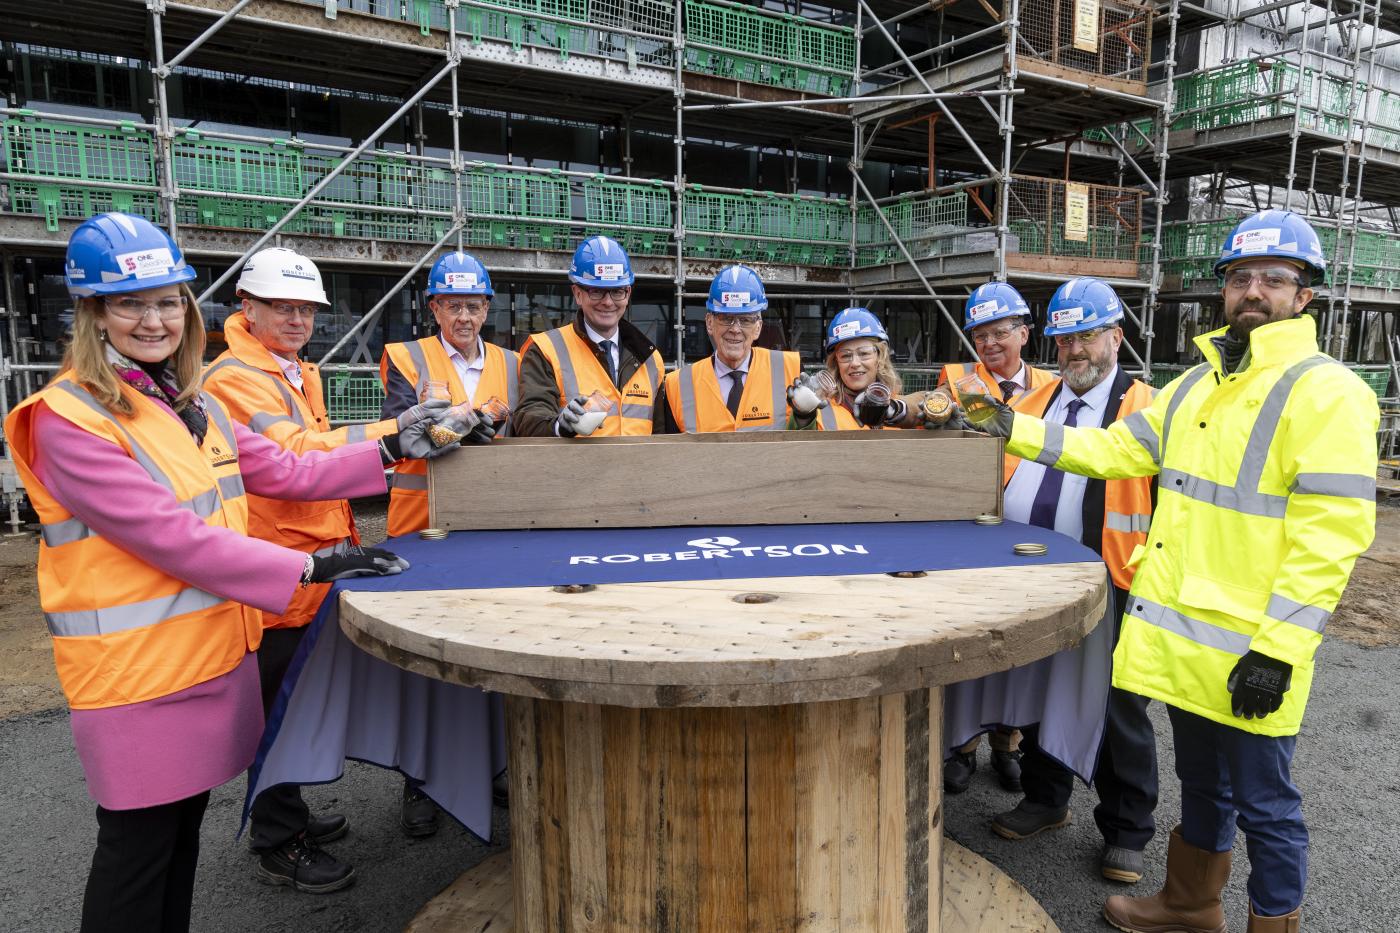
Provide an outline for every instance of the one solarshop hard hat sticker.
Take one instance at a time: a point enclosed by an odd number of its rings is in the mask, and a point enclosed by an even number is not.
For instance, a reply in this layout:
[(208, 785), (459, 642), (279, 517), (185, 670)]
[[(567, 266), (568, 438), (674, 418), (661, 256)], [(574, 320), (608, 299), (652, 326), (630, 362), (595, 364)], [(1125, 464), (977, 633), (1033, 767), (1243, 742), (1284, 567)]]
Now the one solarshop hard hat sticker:
[(721, 293), (721, 304), (725, 307), (744, 307), (751, 303), (751, 293), (747, 291), (738, 291), (730, 292), (726, 291)]
[(969, 312), (971, 320), (978, 321), (990, 316), (998, 310), (999, 302), (995, 299), (990, 299), (972, 306)]
[(116, 258), (117, 265), (128, 274), (140, 279), (168, 274), (175, 264), (171, 251), (165, 247), (152, 249), (119, 254)]
[(475, 272), (449, 272), (445, 274), (445, 285), (450, 288), (460, 287), (471, 288), (477, 287), (478, 283), (478, 278)]
[(617, 279), (623, 277), (623, 265), (611, 263), (597, 263), (594, 268), (594, 277), (598, 279)]
[(1277, 228), (1265, 228), (1267, 229), (1250, 230), (1237, 233), (1232, 240), (1232, 250), (1241, 253), (1261, 253), (1280, 246), (1281, 230)]
[(1060, 327), (1070, 324), (1082, 322), (1084, 319), (1084, 309), (1081, 307), (1056, 309), (1051, 312), (1051, 324), (1055, 327)]

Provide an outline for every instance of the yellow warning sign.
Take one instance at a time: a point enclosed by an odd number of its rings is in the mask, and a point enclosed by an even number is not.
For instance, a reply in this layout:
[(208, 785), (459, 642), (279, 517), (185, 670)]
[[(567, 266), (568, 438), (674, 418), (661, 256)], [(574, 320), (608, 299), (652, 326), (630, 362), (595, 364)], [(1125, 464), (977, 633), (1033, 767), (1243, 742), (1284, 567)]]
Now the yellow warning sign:
[(1065, 202), (1065, 220), (1064, 239), (1071, 241), (1085, 241), (1088, 237), (1089, 215), (1089, 190), (1087, 185), (1076, 183), (1066, 183)]
[(1099, 51), (1099, 19), (1100, 5), (1099, 0), (1074, 0), (1074, 29), (1073, 46), (1076, 50), (1095, 52)]

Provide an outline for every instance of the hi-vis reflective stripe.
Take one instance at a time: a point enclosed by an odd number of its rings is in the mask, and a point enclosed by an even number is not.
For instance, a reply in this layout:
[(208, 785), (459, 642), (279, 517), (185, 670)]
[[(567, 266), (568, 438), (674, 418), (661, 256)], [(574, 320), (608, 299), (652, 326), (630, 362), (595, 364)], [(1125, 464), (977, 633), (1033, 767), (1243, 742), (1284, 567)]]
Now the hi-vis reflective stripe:
[(1325, 495), (1346, 498), (1375, 499), (1376, 482), (1375, 477), (1356, 474), (1314, 473), (1298, 473), (1290, 487), (1290, 492), (1297, 494)]
[(686, 433), (698, 433), (698, 418), (696, 406), (694, 379), (694, 363), (688, 363), (681, 369), (678, 380), (681, 394), (682, 415), (684, 422), (683, 428)]
[(421, 400), (423, 396), (425, 387), (430, 380), (428, 362), (421, 346), (417, 341), (409, 341), (404, 345), (411, 358), (417, 373), (415, 388), (416, 395)]
[(394, 488), (408, 490), (419, 490), (426, 491), (428, 487), (428, 482), (426, 474), (416, 474), (396, 471), (390, 478), (390, 485)]
[(218, 488), (221, 498), (225, 501), (244, 495), (245, 491), (244, 483), (241, 474), (236, 474), (218, 478)]
[(1209, 363), (1203, 363), (1188, 372), (1182, 377), (1181, 382), (1168, 404), (1162, 423), (1160, 452), (1165, 452), (1167, 448), (1167, 439), (1175, 414), (1181, 403), (1198, 382), (1213, 370)]
[(547, 332), (546, 336), (553, 346), (560, 365), (560, 378), (563, 385), (565, 403), (580, 396), (578, 380), (567, 345), (562, 334), (557, 329)]
[(1152, 515), (1139, 513), (1135, 514), (1128, 514), (1109, 511), (1105, 516), (1105, 526), (1111, 530), (1126, 533), (1148, 533)]
[(58, 383), (58, 387), (68, 392), (115, 425), (124, 435), (131, 449), (133, 457), (154, 480), (173, 492), (174, 487), (171, 481), (120, 422), (113, 418), (110, 412), (93, 398), (87, 390), (67, 380)]
[(1160, 471), (1159, 488), (1175, 492), (1195, 500), (1208, 503), (1221, 508), (1246, 514), (1282, 519), (1285, 515), (1288, 501), (1288, 497), (1260, 493), (1256, 490), (1242, 489), (1238, 486), (1227, 486), (1177, 470), (1168, 469)]
[[(178, 503), (179, 507), (188, 509), (201, 519), (207, 519), (221, 510), (224, 502), (246, 494), (241, 475), (219, 477), (217, 488), (212, 488), (187, 500)], [(56, 547), (96, 535), (85, 523), (75, 517), (58, 522), (42, 525), (42, 539), (48, 547)]]
[(347, 427), (347, 431), (346, 435), (347, 443), (357, 443), (362, 442), (367, 439), (366, 426), (363, 424), (355, 424)]
[(1135, 411), (1122, 420), (1132, 435), (1149, 454), (1156, 465), (1160, 466), (1161, 458), (1159, 438), (1141, 411)]
[(1272, 594), (1265, 614), (1270, 618), (1295, 625), (1313, 632), (1321, 634), (1332, 613), (1320, 607), (1299, 603), (1277, 594)]
[(224, 598), (190, 587), (171, 595), (129, 604), (93, 610), (45, 613), (49, 631), (56, 637), (72, 637), (105, 635), (156, 624), (174, 617), (214, 607), (226, 602)]
[(1044, 424), (1045, 436), (1041, 450), (1033, 460), (1038, 463), (1051, 467), (1055, 466), (1063, 455), (1064, 439), (1064, 424), (1046, 421)]
[(506, 367), (507, 405), (512, 411), (516, 409), (518, 400), (518, 357), (514, 352), (506, 351), (502, 353)]
[[(301, 428), (305, 428), (306, 424), (295, 400), (287, 386), (274, 375), (235, 358), (230, 357), (216, 364), (205, 373), (205, 379), (223, 367), (236, 367), (249, 371), (269, 380), (276, 388), (287, 410), (286, 418)], [(264, 433), (265, 427), (256, 427), (253, 423), (260, 416), (255, 416), (250, 422), (250, 427), (259, 433)], [(226, 433), (232, 443), (233, 435)]]
[(258, 412), (249, 419), (248, 425), (250, 429), (261, 435), (265, 435), (270, 427), (278, 423), (285, 422), (295, 424), (295, 420), (286, 415), (278, 413)]
[(827, 405), (819, 409), (819, 415), (821, 426), (823, 430), (832, 431), (838, 430), (837, 418), (834, 410), (835, 400), (830, 400)]
[(1166, 630), (1196, 643), (1240, 656), (1250, 651), (1250, 636), (1186, 616), (1177, 611), (1142, 598), (1134, 594), (1130, 597), (1125, 615)]

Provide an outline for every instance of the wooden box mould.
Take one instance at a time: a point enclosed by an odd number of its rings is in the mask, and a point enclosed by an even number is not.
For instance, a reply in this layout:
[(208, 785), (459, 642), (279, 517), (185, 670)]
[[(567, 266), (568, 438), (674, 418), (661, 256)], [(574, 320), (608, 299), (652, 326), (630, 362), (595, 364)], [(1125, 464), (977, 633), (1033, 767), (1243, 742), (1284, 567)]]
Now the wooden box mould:
[(448, 530), (670, 526), (967, 520), (984, 513), (1000, 513), (1002, 489), (1002, 440), (968, 432), (911, 431), (765, 432), (560, 440), (555, 438), (506, 438), (429, 462), (429, 490), (431, 526)]

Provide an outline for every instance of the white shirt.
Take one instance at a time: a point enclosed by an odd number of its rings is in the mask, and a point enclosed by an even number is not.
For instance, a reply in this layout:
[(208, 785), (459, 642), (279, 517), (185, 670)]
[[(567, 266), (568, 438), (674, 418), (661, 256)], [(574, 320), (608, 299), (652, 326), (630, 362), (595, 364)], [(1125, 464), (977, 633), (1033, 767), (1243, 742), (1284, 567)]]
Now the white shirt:
[(752, 351), (739, 368), (732, 368), (723, 362), (716, 353), (713, 357), (714, 369), (719, 383), (721, 398), (727, 400), (732, 389), (734, 380), (734, 374), (738, 373), (741, 379), (747, 379), (747, 370), (751, 367), (752, 357)]
[(611, 341), (611, 346), (609, 350), (612, 360), (612, 369), (614, 373), (620, 372), (620, 348), (618, 338), (619, 334), (616, 330), (612, 337), (604, 337), (592, 328), (585, 319), (584, 328), (589, 339), (596, 344), (600, 344), (605, 340)]
[(484, 370), (485, 358), (483, 341), (478, 337), (477, 342), (477, 353), (475, 359), (469, 363), (460, 351), (439, 334), (440, 339), (464, 389), (468, 401), (474, 402), (475, 393)]
[(269, 351), (290, 383), (300, 392), (303, 388), (303, 383), (300, 363), (295, 359), (290, 360)]
[[(1118, 371), (1116, 366), (1104, 379), (1081, 396), (1076, 395), (1066, 383), (1061, 382), (1061, 390), (1044, 416), (1044, 421), (1064, 424), (1068, 416), (1070, 402), (1078, 398), (1087, 404), (1079, 410), (1076, 422), (1077, 427), (1102, 427), (1112, 386)], [(1020, 462), (1005, 490), (1003, 503), (1004, 515), (1008, 520), (1029, 523), (1034, 500), (1048, 467), (1027, 459)], [(1081, 541), (1083, 532), (1083, 500), (1088, 481), (1087, 477), (1065, 472), (1056, 509), (1054, 530)]]
[(1014, 398), (1026, 392), (1028, 387), (1027, 382), (1027, 368), (1023, 361), (1016, 374), (1010, 377), (1004, 377), (989, 368), (987, 370), (997, 382), (999, 387), (1002, 382), (1010, 381), (1017, 386), (1016, 391), (1009, 397), (1005, 399), (1008, 403)]

